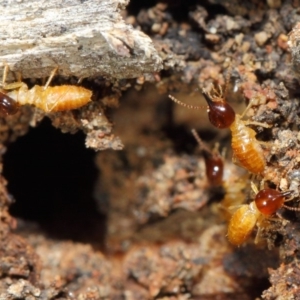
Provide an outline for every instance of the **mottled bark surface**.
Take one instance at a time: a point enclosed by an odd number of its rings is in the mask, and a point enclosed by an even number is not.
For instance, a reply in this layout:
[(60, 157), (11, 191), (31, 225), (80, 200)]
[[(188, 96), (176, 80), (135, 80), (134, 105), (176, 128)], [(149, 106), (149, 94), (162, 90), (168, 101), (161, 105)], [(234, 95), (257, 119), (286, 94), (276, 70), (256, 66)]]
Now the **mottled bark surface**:
[(8, 64), (13, 71), (20, 72), (24, 78), (38, 78), (47, 77), (52, 69), (58, 66), (60, 75), (81, 77), (104, 76), (111, 78), (132, 78), (140, 76), (145, 73), (155, 72), (161, 69), (161, 60), (153, 46), (151, 39), (142, 32), (125, 23), (121, 15), (122, 11), (128, 4), (129, 0), (109, 0), (81, 1), (75, 0), (61, 1), (57, 0), (49, 1), (0, 1), (1, 16), (0, 21), (0, 40), (1, 44), (0, 55), (0, 61)]

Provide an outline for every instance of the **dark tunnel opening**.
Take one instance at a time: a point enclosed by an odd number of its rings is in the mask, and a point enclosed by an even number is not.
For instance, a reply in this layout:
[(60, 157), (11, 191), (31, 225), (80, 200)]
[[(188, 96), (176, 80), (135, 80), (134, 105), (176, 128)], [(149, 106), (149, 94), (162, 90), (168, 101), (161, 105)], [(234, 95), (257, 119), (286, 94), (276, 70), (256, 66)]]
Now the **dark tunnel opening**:
[(98, 211), (93, 195), (94, 187), (98, 174), (94, 161), (95, 151), (85, 148), (83, 133), (79, 132), (75, 134), (63, 134), (52, 126), (48, 119), (44, 119), (38, 127), (30, 130), (27, 134), (10, 145), (4, 157), (4, 166), (3, 175), (8, 181), (8, 192), (12, 194), (16, 201), (10, 208), (11, 215), (26, 220), (36, 222), (50, 237), (61, 239), (70, 239), (74, 241), (91, 243), (96, 245), (103, 246), (105, 231), (105, 216)]

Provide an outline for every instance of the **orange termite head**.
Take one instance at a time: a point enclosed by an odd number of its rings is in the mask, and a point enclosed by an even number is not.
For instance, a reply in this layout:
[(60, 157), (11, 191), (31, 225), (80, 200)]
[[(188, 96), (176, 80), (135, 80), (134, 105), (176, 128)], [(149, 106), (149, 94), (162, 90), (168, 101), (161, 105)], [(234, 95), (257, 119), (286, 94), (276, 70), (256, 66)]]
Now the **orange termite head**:
[(213, 101), (205, 92), (202, 93), (207, 103), (209, 108), (208, 111), (208, 116), (211, 123), (211, 124), (220, 129), (229, 128), (231, 125), (235, 120), (235, 113), (232, 107), (225, 101), (224, 102), (222, 98), (217, 98), (218, 100)]
[(6, 115), (10, 115), (15, 114), (18, 110), (19, 106), (17, 102), (13, 99), (7, 95), (1, 92), (0, 93), (0, 112), (1, 112)]
[(285, 199), (285, 197), (289, 196), (291, 193), (290, 191), (285, 192), (281, 192), (274, 189), (269, 188), (265, 188), (267, 189), (260, 190), (257, 194), (255, 198), (255, 203), (257, 208), (262, 214), (267, 215), (271, 215), (275, 213), (281, 208), (284, 207), (288, 209), (290, 209), (288, 207), (284, 205)]

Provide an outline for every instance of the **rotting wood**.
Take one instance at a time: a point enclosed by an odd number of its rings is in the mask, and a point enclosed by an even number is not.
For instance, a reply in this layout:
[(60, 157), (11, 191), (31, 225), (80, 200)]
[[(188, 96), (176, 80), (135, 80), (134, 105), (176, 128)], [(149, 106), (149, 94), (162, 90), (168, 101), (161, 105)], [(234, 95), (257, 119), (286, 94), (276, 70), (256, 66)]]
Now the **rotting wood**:
[[(64, 1), (56, 0), (49, 1), (45, 0), (26, 0), (9, 2), (0, 0), (0, 8), (2, 12), (0, 19), (0, 39), (1, 43), (0, 54), (0, 63), (7, 63), (12, 71), (21, 72), (23, 78), (40, 78), (48, 76), (51, 70), (58, 66), (60, 75), (81, 77), (104, 76), (111, 78), (132, 78), (156, 71), (162, 68), (162, 62), (154, 47), (150, 38), (140, 31), (125, 23), (121, 15), (121, 10), (125, 8), (130, 0), (91, 0), (87, 1), (73, 0)], [(1, 74), (4, 67), (0, 67)]]

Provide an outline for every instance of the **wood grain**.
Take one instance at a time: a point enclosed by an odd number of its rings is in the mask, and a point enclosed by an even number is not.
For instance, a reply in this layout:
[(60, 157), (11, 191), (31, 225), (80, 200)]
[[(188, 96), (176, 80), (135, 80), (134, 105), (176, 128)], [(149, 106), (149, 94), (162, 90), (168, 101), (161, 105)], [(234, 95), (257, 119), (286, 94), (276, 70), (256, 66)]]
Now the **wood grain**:
[[(58, 66), (60, 75), (82, 77), (105, 76), (109, 78), (132, 78), (156, 71), (162, 68), (162, 62), (149, 37), (140, 31), (125, 23), (120, 14), (130, 0), (92, 0), (88, 1), (70, 0), (63, 1), (57, 0), (36, 0), (8, 1), (0, 0), (0, 40), (1, 44), (0, 53), (0, 64), (7, 63), (12, 71), (21, 72), (23, 78), (40, 78), (48, 76), (51, 71)], [(0, 66), (1, 74), (4, 66)]]

